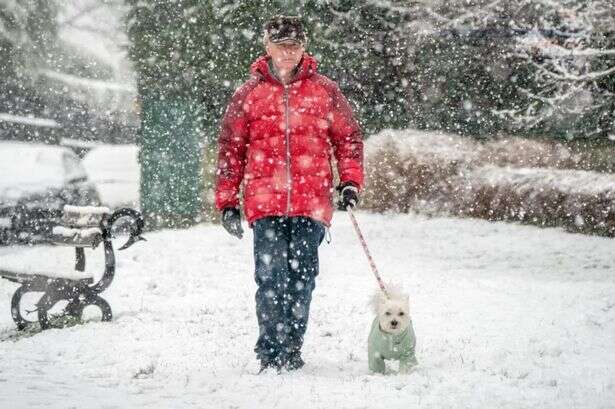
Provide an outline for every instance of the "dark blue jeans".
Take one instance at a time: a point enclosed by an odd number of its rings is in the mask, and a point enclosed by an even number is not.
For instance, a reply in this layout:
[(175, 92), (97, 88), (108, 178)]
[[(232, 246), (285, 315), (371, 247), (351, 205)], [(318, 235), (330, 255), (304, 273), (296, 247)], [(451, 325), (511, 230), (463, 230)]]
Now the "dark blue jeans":
[(276, 216), (259, 219), (253, 223), (254, 239), (255, 279), (258, 286), (256, 294), (256, 310), (259, 326), (259, 336), (255, 349), (258, 359), (264, 362), (274, 362), (283, 363), (289, 355), (300, 351), (307, 325), (312, 292), (315, 286), (315, 279), (318, 274), (318, 248), (325, 235), (324, 225), (307, 217), (281, 217)]

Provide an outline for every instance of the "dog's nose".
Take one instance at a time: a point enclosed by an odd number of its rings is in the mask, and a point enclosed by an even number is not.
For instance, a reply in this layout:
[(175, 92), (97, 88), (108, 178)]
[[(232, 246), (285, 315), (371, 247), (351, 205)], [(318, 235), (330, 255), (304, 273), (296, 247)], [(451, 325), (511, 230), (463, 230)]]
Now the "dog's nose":
[(398, 321), (394, 320), (391, 321), (391, 326), (394, 327), (396, 327), (398, 323)]

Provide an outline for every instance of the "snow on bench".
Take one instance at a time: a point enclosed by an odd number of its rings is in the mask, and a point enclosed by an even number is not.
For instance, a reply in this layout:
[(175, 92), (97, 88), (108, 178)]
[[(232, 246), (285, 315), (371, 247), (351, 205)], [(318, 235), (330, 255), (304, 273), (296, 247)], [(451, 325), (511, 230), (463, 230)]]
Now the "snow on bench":
[(91, 227), (82, 229), (60, 226), (55, 226), (52, 230), (52, 236), (54, 243), (68, 245), (77, 246), (96, 247), (102, 240), (102, 232), (100, 228), (96, 227)]
[(93, 283), (94, 275), (90, 272), (82, 272), (74, 270), (69, 270), (43, 271), (30, 269), (20, 268), (19, 267), (15, 268), (11, 267), (10, 270), (0, 269), (0, 273), (3, 277), (12, 278), (20, 282), (29, 281), (37, 278), (52, 279), (61, 279), (75, 281), (81, 281), (85, 280), (89, 283)]
[(111, 214), (111, 210), (107, 207), (87, 206), (79, 206), (65, 205), (63, 209), (62, 222), (65, 226), (76, 227), (87, 227), (98, 226), (103, 216)]
[(75, 269), (75, 261), (74, 250), (65, 247), (47, 246), (36, 246), (32, 247), (17, 247), (14, 253), (7, 253), (2, 256), (0, 262), (0, 276), (7, 277), (18, 278), (20, 282), (23, 282), (34, 279), (39, 276), (49, 279), (54, 279), (58, 278), (66, 280), (92, 280), (96, 271), (100, 271), (102, 267), (100, 261), (94, 262), (89, 272), (79, 271)]
[(109, 208), (104, 206), (85, 206), (65, 205), (63, 208), (64, 213), (77, 214), (110, 214), (111, 212)]

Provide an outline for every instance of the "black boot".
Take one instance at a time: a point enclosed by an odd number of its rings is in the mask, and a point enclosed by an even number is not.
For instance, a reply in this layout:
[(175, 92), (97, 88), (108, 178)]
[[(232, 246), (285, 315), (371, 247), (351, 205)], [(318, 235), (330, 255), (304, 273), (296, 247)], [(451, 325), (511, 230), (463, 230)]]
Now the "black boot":
[(280, 374), (282, 366), (278, 359), (268, 360), (262, 359), (264, 360), (261, 360), (260, 370), (259, 370), (258, 374), (262, 374), (264, 372), (269, 370), (270, 369), (275, 369), (276, 373)]
[(300, 351), (296, 351), (289, 354), (286, 361), (284, 366), (286, 370), (290, 371), (297, 370), (304, 366), (304, 362), (301, 357), (301, 353)]

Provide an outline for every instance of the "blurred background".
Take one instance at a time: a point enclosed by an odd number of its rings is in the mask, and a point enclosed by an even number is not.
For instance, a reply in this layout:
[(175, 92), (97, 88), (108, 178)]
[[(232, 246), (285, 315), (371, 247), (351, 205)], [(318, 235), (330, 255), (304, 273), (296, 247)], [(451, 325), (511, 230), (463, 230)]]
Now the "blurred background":
[(263, 53), (261, 26), (274, 13), (302, 15), (309, 34), (308, 51), (319, 60), (319, 71), (337, 81), (348, 98), (365, 132), (367, 183), (361, 207), (376, 212), (417, 212), (520, 222), (543, 226), (563, 226), (570, 231), (615, 236), (615, 8), (611, 0), (430, 1), (252, 1), (248, 2), (175, 0), (0, 0), (0, 243), (31, 240), (54, 223), (48, 211), (69, 203), (141, 208), (150, 229), (183, 227), (219, 218), (211, 203), (218, 124), (231, 94), (248, 76), (249, 63)]

